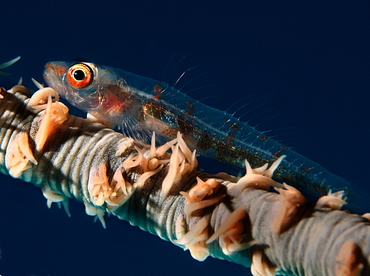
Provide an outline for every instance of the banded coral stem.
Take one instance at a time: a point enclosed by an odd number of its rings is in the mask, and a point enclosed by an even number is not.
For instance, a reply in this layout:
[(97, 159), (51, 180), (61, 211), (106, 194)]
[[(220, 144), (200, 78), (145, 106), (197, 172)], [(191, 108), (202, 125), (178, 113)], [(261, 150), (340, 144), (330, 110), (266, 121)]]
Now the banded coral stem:
[[(226, 174), (212, 175), (198, 170), (196, 160), (178, 135), (177, 139), (160, 148), (135, 141), (97, 123), (69, 115), (52, 90), (43, 89), (30, 99), (24, 86), (17, 86), (8, 91), (1, 90), (0, 109), (0, 142), (0, 171), (34, 184), (42, 189), (49, 202), (66, 202), (69, 197), (85, 203), (87, 214), (97, 216), (104, 223), (104, 213), (112, 214), (177, 245), (190, 251), (193, 257), (201, 261), (209, 256), (228, 260), (252, 268), (253, 275), (272, 275), (276, 273), (286, 275), (369, 275), (370, 243), (369, 223), (367, 218), (337, 210), (343, 199), (335, 193), (315, 204), (308, 203), (297, 190), (271, 179), (278, 162), (259, 168), (248, 168), (246, 176), (234, 183)], [(279, 193), (265, 191), (274, 186)]]

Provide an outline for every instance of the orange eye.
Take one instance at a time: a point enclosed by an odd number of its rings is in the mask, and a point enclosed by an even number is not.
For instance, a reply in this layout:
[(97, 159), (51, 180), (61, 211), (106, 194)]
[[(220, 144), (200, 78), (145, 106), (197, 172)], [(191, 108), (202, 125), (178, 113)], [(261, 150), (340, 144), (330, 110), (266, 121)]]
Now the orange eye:
[(67, 77), (69, 84), (75, 88), (80, 89), (84, 88), (88, 86), (92, 83), (93, 79), (93, 73), (91, 68), (85, 64), (81, 63), (74, 65), (70, 67), (67, 73)]

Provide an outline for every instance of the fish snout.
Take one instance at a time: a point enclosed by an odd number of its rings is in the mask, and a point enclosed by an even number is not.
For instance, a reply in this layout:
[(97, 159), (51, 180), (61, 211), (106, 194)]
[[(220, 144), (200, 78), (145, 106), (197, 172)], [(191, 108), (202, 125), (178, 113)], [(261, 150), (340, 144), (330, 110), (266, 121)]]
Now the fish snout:
[(58, 92), (62, 97), (66, 97), (66, 88), (63, 84), (63, 80), (68, 70), (68, 66), (65, 64), (61, 62), (50, 62), (46, 63), (45, 68), (43, 75), (44, 79), (48, 86), (49, 86)]

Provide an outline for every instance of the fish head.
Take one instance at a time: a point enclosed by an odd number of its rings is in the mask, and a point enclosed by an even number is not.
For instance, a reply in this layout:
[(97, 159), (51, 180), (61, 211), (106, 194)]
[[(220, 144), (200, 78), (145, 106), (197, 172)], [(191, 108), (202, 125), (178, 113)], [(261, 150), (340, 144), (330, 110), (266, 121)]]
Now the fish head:
[(45, 65), (44, 78), (47, 84), (58, 92), (64, 98), (76, 107), (90, 114), (99, 119), (109, 121), (117, 125), (122, 120), (124, 116), (128, 116), (140, 108), (140, 101), (134, 96), (119, 72), (113, 68), (101, 66), (93, 63), (83, 62), (76, 63), (59, 61), (50, 62)]
[(91, 109), (97, 108), (99, 104), (97, 97), (97, 88), (95, 85), (94, 80), (97, 76), (97, 72), (94, 72), (94, 68), (85, 63), (74, 63), (58, 61), (50, 62), (45, 65), (44, 78), (47, 84), (52, 88), (57, 91), (59, 95), (66, 99), (73, 105), (88, 112)]

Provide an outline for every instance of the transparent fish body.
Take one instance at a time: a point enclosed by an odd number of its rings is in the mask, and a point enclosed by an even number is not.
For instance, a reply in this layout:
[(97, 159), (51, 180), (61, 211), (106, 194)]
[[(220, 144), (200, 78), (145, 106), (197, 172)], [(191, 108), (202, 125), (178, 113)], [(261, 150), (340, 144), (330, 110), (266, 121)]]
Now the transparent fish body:
[[(345, 190), (348, 195), (350, 183), (342, 178), (333, 174), (318, 164), (299, 154), (291, 149), (268, 137), (254, 128), (227, 113), (208, 106), (192, 98), (164, 82), (159, 81), (114, 68), (88, 63), (79, 63), (88, 68), (82, 69), (74, 63), (60, 62), (51, 62), (46, 65), (44, 76), (46, 82), (73, 105), (87, 112), (95, 118), (121, 126), (124, 132), (130, 133), (136, 138), (145, 133), (151, 133), (155, 130), (155, 134), (173, 140), (179, 130), (185, 141), (201, 155), (245, 169), (245, 158), (249, 161), (252, 167), (258, 167), (272, 162), (282, 155), (287, 155), (275, 173), (275, 177), (289, 184), (294, 183), (299, 188), (312, 195), (317, 196), (325, 195), (331, 190)], [(85, 81), (84, 74), (91, 74), (91, 78), (81, 86), (79, 81)]]

